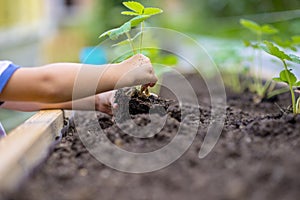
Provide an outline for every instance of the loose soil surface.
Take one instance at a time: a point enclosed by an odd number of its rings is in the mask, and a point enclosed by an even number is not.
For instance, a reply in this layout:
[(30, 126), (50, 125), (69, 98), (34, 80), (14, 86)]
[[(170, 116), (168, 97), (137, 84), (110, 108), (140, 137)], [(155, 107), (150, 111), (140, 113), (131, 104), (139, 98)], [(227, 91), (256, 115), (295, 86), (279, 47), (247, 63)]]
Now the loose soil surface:
[[(125, 133), (132, 131), (130, 123), (122, 117), (113, 119), (109, 116), (101, 113), (97, 114), (99, 122), (95, 123), (91, 121), (92, 112), (78, 112), (78, 119), (85, 129), (77, 130), (71, 129), (65, 138), (56, 146), (46, 162), (40, 166), (24, 184), (13, 194), (6, 199), (81, 200), (97, 199), (154, 200), (179, 200), (186, 199), (190, 200), (209, 199), (237, 200), (244, 199), (279, 199), (299, 199), (300, 193), (300, 155), (300, 117), (280, 112), (289, 105), (289, 94), (284, 94), (270, 101), (264, 101), (259, 104), (252, 104), (252, 93), (246, 92), (241, 95), (227, 91), (227, 104), (225, 124), (218, 143), (205, 158), (199, 159), (198, 154), (210, 121), (210, 100), (205, 84), (200, 77), (193, 75), (186, 75), (187, 78), (193, 87), (198, 98), (200, 106), (186, 105), (179, 106), (171, 91), (162, 88), (161, 97), (173, 98), (172, 101), (152, 97), (143, 105), (138, 97), (125, 100), (132, 104), (128, 114), (120, 108), (125, 117), (129, 117), (141, 128), (151, 122), (159, 127), (162, 121), (167, 121), (162, 129), (152, 137), (151, 132), (141, 133), (146, 137), (150, 134), (151, 138), (138, 138)], [(194, 141), (190, 148), (176, 161), (170, 165), (158, 171), (142, 174), (133, 174), (120, 172), (102, 164), (91, 155), (82, 143), (83, 140), (91, 147), (104, 138), (91, 136), (99, 135), (100, 125), (107, 138), (107, 142), (112, 142), (120, 148), (133, 152), (148, 152), (161, 148), (169, 143), (177, 133), (179, 126), (184, 126), (188, 129), (183, 133), (188, 136), (193, 120), (198, 120), (200, 125)], [(169, 74), (164, 80), (181, 88), (180, 80)], [(150, 115), (144, 112), (149, 112), (148, 102), (158, 109), (150, 109)], [(189, 122), (182, 122), (185, 116), (190, 116)], [(196, 110), (200, 112), (200, 117), (193, 116)], [(117, 125), (115, 121), (119, 121), (121, 125)], [(186, 112), (182, 114), (183, 107)]]

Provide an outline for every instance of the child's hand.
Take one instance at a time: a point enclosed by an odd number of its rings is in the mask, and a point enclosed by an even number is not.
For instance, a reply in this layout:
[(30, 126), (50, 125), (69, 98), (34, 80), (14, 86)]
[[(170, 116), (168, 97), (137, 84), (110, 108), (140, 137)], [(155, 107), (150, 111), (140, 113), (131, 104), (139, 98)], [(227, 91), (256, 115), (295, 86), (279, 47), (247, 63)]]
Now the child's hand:
[(122, 74), (117, 86), (118, 88), (126, 86), (142, 85), (146, 85), (152, 87), (154, 86), (158, 79), (154, 72), (151, 62), (149, 58), (141, 54), (137, 54), (119, 64), (119, 69)]
[(116, 109), (117, 105), (118, 104), (114, 103), (114, 98), (116, 90), (112, 90), (114, 91), (110, 91), (102, 93), (96, 95), (95, 102), (95, 106), (96, 110), (100, 111), (101, 112), (108, 113), (106, 114), (112, 115), (112, 109)]

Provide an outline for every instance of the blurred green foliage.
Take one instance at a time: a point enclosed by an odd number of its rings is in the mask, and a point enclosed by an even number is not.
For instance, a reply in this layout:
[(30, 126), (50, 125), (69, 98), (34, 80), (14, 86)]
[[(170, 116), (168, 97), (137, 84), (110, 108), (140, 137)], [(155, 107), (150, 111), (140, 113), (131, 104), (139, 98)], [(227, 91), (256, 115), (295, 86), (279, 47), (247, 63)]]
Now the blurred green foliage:
[[(276, 28), (283, 30), (285, 35), (294, 35), (299, 34), (300, 20), (300, 0), (240, 0), (242, 1), (234, 0), (163, 0), (137, 0), (145, 5), (157, 6), (164, 10), (164, 15), (157, 19), (151, 20), (151, 25), (174, 29), (183, 32), (222, 37), (229, 37), (233, 38), (240, 37), (244, 37), (249, 39), (250, 34), (239, 25), (239, 19), (242, 18), (253, 20), (261, 24), (267, 23), (272, 25)], [(126, 0), (95, 0), (96, 2), (92, 16), (92, 19), (89, 28), (91, 43), (98, 44), (97, 36), (104, 31), (118, 26), (126, 21), (123, 16), (115, 14), (125, 10), (121, 3)]]
[(300, 2), (297, 0), (290, 0), (286, 1), (280, 0), (245, 0), (241, 1), (231, 0), (205, 0), (200, 2), (197, 0), (189, 0), (195, 5), (201, 3), (201, 11), (207, 16), (216, 17), (224, 17), (242, 15), (246, 15), (267, 12), (272, 12), (290, 10), (300, 6)]
[[(240, 1), (234, 0), (187, 0), (181, 5), (183, 6), (182, 10), (186, 13), (184, 23), (181, 23), (180, 28), (186, 31), (196, 33), (216, 36), (235, 37), (247, 34), (239, 25), (239, 18), (248, 18), (256, 21), (259, 23), (269, 23), (281, 30), (285, 30), (285, 33), (290, 35), (299, 34), (299, 28), (295, 28), (300, 26), (300, 10), (296, 12), (290, 10), (300, 9), (300, 1), (298, 0), (290, 0), (286, 1), (280, 0), (244, 0)], [(177, 29), (176, 24), (172, 24), (171, 27)], [(291, 11), (289, 12), (282, 12), (284, 11)]]
[(98, 37), (100, 33), (104, 32), (104, 31), (118, 26), (122, 23), (123, 19), (122, 15), (118, 15), (115, 13), (120, 13), (123, 9), (123, 7), (122, 2), (125, 0), (95, 0), (94, 3), (93, 9), (91, 14), (91, 18), (89, 22), (87, 27), (89, 43), (91, 45), (96, 45), (100, 42)]

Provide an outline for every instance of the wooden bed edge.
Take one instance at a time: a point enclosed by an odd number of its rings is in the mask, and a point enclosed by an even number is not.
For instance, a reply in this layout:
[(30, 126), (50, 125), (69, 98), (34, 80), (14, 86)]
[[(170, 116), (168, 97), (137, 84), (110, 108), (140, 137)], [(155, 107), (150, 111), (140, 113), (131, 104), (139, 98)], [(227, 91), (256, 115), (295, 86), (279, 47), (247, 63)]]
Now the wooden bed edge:
[(60, 133), (64, 125), (64, 112), (61, 110), (49, 110), (47, 111), (40, 111), (9, 133), (8, 136), (0, 140), (0, 192), (5, 193), (14, 191), (20, 183), (32, 170), (35, 167), (47, 156), (52, 145), (55, 141), (55, 139)]

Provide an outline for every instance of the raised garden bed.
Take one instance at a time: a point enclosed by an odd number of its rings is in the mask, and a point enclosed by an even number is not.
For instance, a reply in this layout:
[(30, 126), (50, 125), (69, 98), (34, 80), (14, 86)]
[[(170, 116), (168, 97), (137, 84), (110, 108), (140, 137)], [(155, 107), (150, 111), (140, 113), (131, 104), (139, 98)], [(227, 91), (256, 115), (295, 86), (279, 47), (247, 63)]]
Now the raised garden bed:
[[(264, 101), (256, 105), (252, 101), (253, 96), (249, 91), (239, 95), (227, 91), (227, 100), (228, 105), (224, 127), (220, 138), (217, 144), (209, 154), (203, 159), (198, 159), (198, 153), (206, 133), (210, 118), (209, 95), (203, 81), (197, 75), (186, 75), (187, 78), (194, 88), (200, 103), (199, 108), (187, 104), (187, 110), (199, 109), (200, 114), (200, 126), (194, 142), (185, 154), (172, 164), (158, 171), (142, 174), (133, 174), (120, 172), (104, 165), (89, 154), (79, 137), (75, 129), (71, 129), (65, 138), (56, 147), (46, 162), (37, 169), (18, 191), (11, 195), (7, 199), (50, 199), (73, 199), (126, 199), (130, 200), (153, 199), (263, 199), (297, 199), (300, 195), (300, 176), (298, 172), (300, 167), (300, 117), (282, 113), (279, 107), (285, 108), (290, 104), (288, 92), (268, 101)], [(126, 126), (121, 130), (112, 120), (110, 116), (98, 113), (99, 122), (109, 140), (121, 148), (134, 152), (148, 152), (160, 148), (169, 143), (176, 134), (180, 123), (180, 107), (176, 102), (168, 101), (167, 110), (167, 120), (163, 130), (149, 139), (136, 138), (125, 134)], [(86, 139), (90, 134), (97, 134), (99, 127), (96, 123), (94, 128), (90, 121), (91, 112), (79, 112), (80, 119), (87, 128), (84, 135), (79, 136)], [(145, 126), (149, 121), (149, 114), (136, 113), (131, 116), (138, 125)], [(152, 123), (159, 123), (165, 117), (158, 113), (153, 113)], [(178, 80), (170, 75), (164, 80), (180, 86)], [(162, 88), (161, 97), (173, 97), (169, 90)]]

